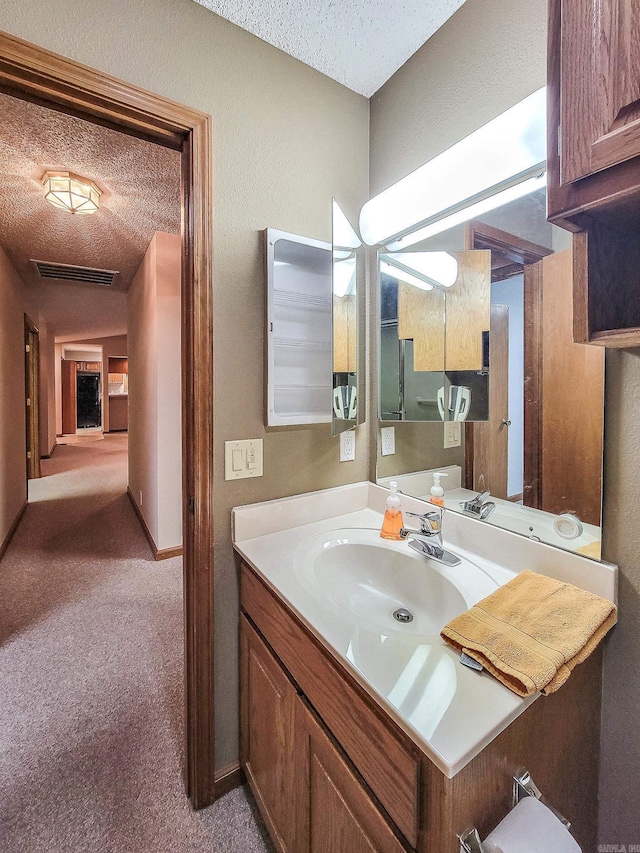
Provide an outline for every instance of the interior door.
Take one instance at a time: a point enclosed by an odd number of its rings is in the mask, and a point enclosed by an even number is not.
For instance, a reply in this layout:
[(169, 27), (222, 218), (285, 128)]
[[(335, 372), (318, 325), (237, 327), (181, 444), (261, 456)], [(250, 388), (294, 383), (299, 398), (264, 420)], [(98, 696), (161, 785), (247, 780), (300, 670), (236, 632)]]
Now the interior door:
[(78, 373), (77, 378), (77, 428), (101, 427), (100, 375), (100, 373)]
[(75, 434), (77, 429), (77, 399), (76, 376), (77, 370), (75, 361), (63, 359), (61, 363), (62, 399), (62, 431), (64, 435)]
[(509, 359), (509, 320), (508, 305), (491, 305), (490, 323), (489, 366), (489, 421), (479, 422), (473, 424), (473, 489), (478, 492), (489, 490), (492, 496), (506, 499), (508, 495), (508, 381)]
[(542, 283), (542, 313), (541, 336), (542, 365), (541, 374), (541, 509), (554, 513), (573, 512), (584, 522), (600, 525), (602, 481), (604, 388), (604, 348), (573, 343), (573, 318), (572, 295), (573, 274), (572, 253), (568, 250), (545, 258), (540, 262)]
[(39, 432), (39, 337), (38, 330), (25, 314), (25, 403), (26, 425), (26, 472), (27, 480), (37, 478), (41, 476), (40, 459)]

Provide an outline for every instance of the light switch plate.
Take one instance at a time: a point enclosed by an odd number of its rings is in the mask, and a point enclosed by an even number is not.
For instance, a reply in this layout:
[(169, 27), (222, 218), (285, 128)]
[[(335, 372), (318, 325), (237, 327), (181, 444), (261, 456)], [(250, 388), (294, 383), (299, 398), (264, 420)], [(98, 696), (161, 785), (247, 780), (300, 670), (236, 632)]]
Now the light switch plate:
[(263, 475), (263, 439), (251, 439), (247, 440), (225, 441), (225, 480), (233, 480), (247, 478), (259, 477)]
[(462, 422), (458, 421), (444, 422), (444, 449), (461, 446), (462, 440)]
[(340, 462), (351, 461), (355, 460), (355, 430), (348, 430), (340, 434)]
[(381, 430), (381, 455), (386, 456), (395, 454), (395, 427), (383, 427)]

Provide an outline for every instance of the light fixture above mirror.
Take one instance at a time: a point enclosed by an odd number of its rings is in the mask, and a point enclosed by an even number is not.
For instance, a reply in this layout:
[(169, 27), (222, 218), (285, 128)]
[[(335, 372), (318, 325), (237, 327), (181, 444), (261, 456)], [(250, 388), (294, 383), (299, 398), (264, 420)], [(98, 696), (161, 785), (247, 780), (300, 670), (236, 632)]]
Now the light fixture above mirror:
[(518, 198), (544, 186), (546, 162), (546, 88), (542, 88), (520, 102), (367, 202), (360, 212), (360, 232), (367, 245), (384, 244), (391, 252), (403, 248)]
[(102, 193), (93, 181), (70, 172), (60, 171), (46, 171), (42, 179), (42, 184), (45, 189), (45, 199), (53, 206), (73, 214), (80, 214), (84, 215), (95, 213), (99, 207), (99, 199)]

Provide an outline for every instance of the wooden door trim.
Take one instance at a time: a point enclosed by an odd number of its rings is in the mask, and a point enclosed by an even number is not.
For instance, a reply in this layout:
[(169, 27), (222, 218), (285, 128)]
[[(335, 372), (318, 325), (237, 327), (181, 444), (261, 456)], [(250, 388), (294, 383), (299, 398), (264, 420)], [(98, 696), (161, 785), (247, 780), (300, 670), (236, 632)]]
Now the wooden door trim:
[(213, 413), (212, 210), (212, 118), (208, 115), (4, 33), (0, 33), (0, 91), (172, 148), (182, 152), (183, 252), (182, 279), (182, 365), (184, 608), (185, 618), (186, 790), (195, 808), (205, 807), (214, 800), (214, 742), (213, 617), (214, 576), (213, 567)]
[(525, 372), (524, 425), (525, 442), (524, 449), (523, 502), (525, 506), (540, 508), (541, 502), (542, 428), (541, 404), (542, 354), (541, 318), (542, 300), (542, 270), (539, 262), (525, 265), (524, 270), (524, 368)]
[(25, 312), (24, 317), (25, 369), (25, 417), (26, 447), (25, 456), (26, 480), (36, 479), (41, 476), (40, 454), (39, 385), (39, 330), (27, 314)]
[[(541, 289), (540, 272), (536, 265), (545, 257), (554, 254), (552, 250), (476, 220), (467, 223), (465, 231), (465, 246), (469, 249), (489, 249), (502, 252), (516, 264), (520, 264), (524, 275), (524, 314), (525, 336), (524, 361), (525, 385), (524, 418), (524, 464), (523, 491), (525, 506), (539, 507), (540, 495), (541, 437), (540, 404), (540, 370), (541, 360), (540, 311)], [(465, 425), (465, 487), (473, 491), (474, 428), (471, 422)]]

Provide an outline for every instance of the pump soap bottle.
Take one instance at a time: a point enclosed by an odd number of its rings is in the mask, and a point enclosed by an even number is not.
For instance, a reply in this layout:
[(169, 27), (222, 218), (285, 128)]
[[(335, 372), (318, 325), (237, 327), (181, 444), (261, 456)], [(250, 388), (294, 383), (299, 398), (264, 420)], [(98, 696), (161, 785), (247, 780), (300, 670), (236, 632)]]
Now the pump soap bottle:
[(382, 528), (380, 533), (380, 537), (388, 540), (401, 541), (400, 529), (404, 526), (401, 508), (401, 501), (397, 491), (398, 483), (392, 480), (389, 484), (391, 492), (386, 501), (386, 508)]
[(434, 472), (432, 476), (433, 478), (433, 484), (430, 490), (430, 502), (439, 506), (444, 507), (444, 490), (440, 484), (440, 478), (449, 476), (447, 473), (439, 472)]

